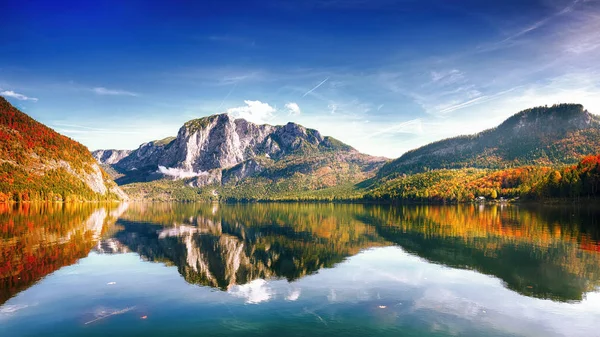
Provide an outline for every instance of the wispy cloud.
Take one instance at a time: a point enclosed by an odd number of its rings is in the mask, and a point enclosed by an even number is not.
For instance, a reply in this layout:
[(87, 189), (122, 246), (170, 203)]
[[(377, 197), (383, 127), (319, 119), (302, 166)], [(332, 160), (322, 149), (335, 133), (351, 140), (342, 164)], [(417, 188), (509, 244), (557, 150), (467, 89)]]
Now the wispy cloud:
[[(584, 12), (580, 11), (576, 14), (582, 19), (576, 23), (562, 29), (561, 32), (564, 35), (562, 44), (563, 50), (572, 56), (578, 56), (595, 51), (600, 47), (600, 13), (591, 11)], [(590, 55), (595, 59), (597, 59), (597, 55)]]
[(581, 0), (575, 0), (566, 6), (550, 15), (528, 25), (516, 32), (515, 32), (502, 40), (489, 44), (480, 46), (477, 51), (484, 52), (488, 52), (507, 47), (514, 45), (516, 40), (525, 35), (530, 33), (543, 27), (557, 18), (565, 14), (572, 12), (574, 8)]
[(2, 96), (14, 98), (20, 100), (37, 102), (39, 100), (38, 99), (33, 97), (29, 97), (23, 94), (18, 93), (11, 90), (8, 90), (0, 92), (1, 97)]
[(328, 109), (329, 109), (331, 114), (335, 114), (336, 113), (338, 109), (338, 105), (333, 103), (329, 103), (331, 104), (328, 104)]
[(258, 71), (254, 71), (241, 74), (231, 74), (223, 76), (219, 78), (217, 84), (220, 85), (229, 85), (247, 81), (261, 79), (263, 76), (262, 72)]
[(253, 39), (243, 37), (223, 35), (212, 35), (207, 38), (209, 41), (216, 42), (232, 44), (245, 47), (256, 47), (256, 41)]
[(263, 82), (269, 79), (273, 74), (267, 72), (260, 68), (232, 67), (213, 67), (180, 67), (166, 71), (161, 76), (168, 84), (187, 85), (227, 86), (233, 85), (237, 83), (240, 84), (247, 82)]
[(464, 79), (464, 74), (457, 69), (452, 69), (445, 71), (431, 71), (431, 82), (438, 84), (452, 84), (460, 82)]
[(271, 6), (297, 11), (299, 7), (302, 8), (310, 8), (334, 10), (355, 10), (359, 11), (372, 10), (379, 10), (397, 5), (399, 1), (397, 0), (309, 0), (307, 1), (303, 1), (296, 3), (284, 1), (275, 1), (270, 3)]
[(367, 137), (370, 138), (390, 134), (421, 134), (423, 131), (423, 124), (422, 119), (418, 118), (394, 124), (388, 127), (383, 128), (378, 131), (372, 133)]
[(123, 96), (139, 96), (139, 94), (133, 92), (122, 90), (114, 89), (110, 89), (103, 87), (96, 87), (89, 89), (96, 94), (101, 95)]
[(439, 114), (446, 114), (457, 110), (486, 102), (492, 101), (493, 100), (508, 93), (519, 89), (519, 87), (515, 87), (490, 95), (484, 95), (465, 101), (450, 105), (438, 110)]
[(304, 93), (302, 97), (304, 97), (311, 93), (317, 89), (330, 79), (328, 77), (322, 81), (314, 87), (308, 91)]
[(91, 134), (105, 134), (109, 135), (122, 134), (124, 135), (129, 134), (140, 134), (143, 132), (134, 130), (128, 129), (103, 128), (91, 127), (84, 125), (69, 123), (57, 122), (49, 123), (53, 128), (62, 133), (69, 134), (82, 134), (86, 135)]

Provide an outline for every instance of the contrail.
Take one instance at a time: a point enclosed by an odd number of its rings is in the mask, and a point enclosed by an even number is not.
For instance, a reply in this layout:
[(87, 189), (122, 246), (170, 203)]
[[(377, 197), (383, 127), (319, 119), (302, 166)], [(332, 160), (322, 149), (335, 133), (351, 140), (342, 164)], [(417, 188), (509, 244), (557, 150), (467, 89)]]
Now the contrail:
[(235, 82), (233, 87), (228, 93), (222, 101), (218, 108), (216, 109), (220, 109), (221, 107), (227, 99), (232, 93), (235, 89), (237, 85), (237, 82)]
[(314, 87), (310, 90), (305, 93), (302, 97), (304, 97), (318, 88), (326, 82), (329, 78), (328, 76), (327, 78)]

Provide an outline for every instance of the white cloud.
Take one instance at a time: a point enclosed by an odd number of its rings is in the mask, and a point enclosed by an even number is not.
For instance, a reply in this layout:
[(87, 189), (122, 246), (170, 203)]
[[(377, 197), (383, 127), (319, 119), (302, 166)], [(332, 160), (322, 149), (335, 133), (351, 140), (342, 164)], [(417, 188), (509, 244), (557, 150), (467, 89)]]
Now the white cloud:
[(246, 303), (252, 304), (256, 304), (270, 300), (273, 295), (273, 291), (268, 287), (267, 282), (263, 279), (256, 279), (246, 284), (233, 286), (228, 292), (232, 295), (237, 297), (244, 298)]
[(8, 90), (0, 92), (0, 95), (13, 98), (20, 100), (25, 100), (25, 101), (29, 100), (35, 102), (39, 101), (38, 100), (37, 98), (29, 97), (25, 95), (18, 93), (15, 92), (10, 90)]
[(296, 116), (301, 114), (301, 110), (298, 104), (294, 102), (288, 102), (290, 103), (286, 103), (285, 106), (284, 106), (289, 115), (291, 115)]
[(91, 91), (99, 95), (103, 95), (124, 96), (138, 96), (138, 94), (136, 93), (131, 92), (123, 90), (108, 89), (104, 87), (95, 87), (91, 89)]
[(247, 105), (239, 107), (227, 109), (226, 112), (235, 118), (241, 118), (251, 122), (262, 124), (271, 121), (275, 116), (276, 109), (269, 105), (269, 104), (258, 101), (245, 100), (244, 103)]

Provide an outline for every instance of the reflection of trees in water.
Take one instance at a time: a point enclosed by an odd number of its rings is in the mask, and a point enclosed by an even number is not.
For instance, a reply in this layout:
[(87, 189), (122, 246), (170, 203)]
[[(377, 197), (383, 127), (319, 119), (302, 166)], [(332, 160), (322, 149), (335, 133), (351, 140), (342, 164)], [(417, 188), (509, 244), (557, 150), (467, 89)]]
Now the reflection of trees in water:
[[(598, 254), (598, 213), (591, 209), (578, 209), (559, 207), (539, 209), (535, 211), (517, 207), (500, 207), (454, 206), (450, 207), (420, 206), (391, 209), (387, 212), (380, 209), (375, 210), (362, 220), (376, 224), (380, 234), (388, 240), (400, 245), (408, 251), (432, 262), (459, 268), (471, 269), (503, 279), (507, 287), (524, 295), (564, 301), (581, 300), (584, 293), (592, 290), (600, 284), (600, 262)], [(582, 226), (582, 220), (588, 222)]]
[[(280, 204), (133, 204), (123, 213), (125, 207), (108, 211), (111, 207), (88, 204), (81, 205), (33, 204), (16, 208), (0, 206), (0, 303), (33, 284), (46, 275), (87, 255), (94, 246), (100, 253), (135, 251), (145, 259), (176, 266), (187, 282), (225, 289), (234, 284), (243, 284), (258, 278), (283, 278), (294, 280), (332, 266), (368, 247), (396, 244), (432, 262), (458, 268), (471, 269), (503, 279), (507, 287), (525, 295), (564, 301), (581, 299), (584, 294), (600, 284), (600, 261), (598, 241), (600, 230), (600, 213), (592, 208), (548, 207), (538, 208), (486, 206), (420, 206), (400, 207), (352, 204)], [(96, 245), (99, 236), (104, 240)]]
[[(392, 242), (432, 262), (459, 268), (471, 269), (503, 279), (507, 287), (525, 295), (558, 300), (580, 300), (585, 292), (592, 290), (600, 279), (598, 255), (598, 213), (593, 209), (574, 209), (570, 207), (546, 207), (537, 209), (509, 206), (421, 206), (399, 207), (352, 204), (281, 204), (196, 205), (176, 204), (157, 205), (159, 209), (142, 205), (131, 208), (123, 217), (133, 221), (164, 224), (184, 224), (197, 228), (198, 232), (172, 237), (167, 251), (172, 255), (165, 258), (178, 266), (180, 273), (190, 282), (209, 285), (223, 289), (235, 283), (244, 283), (256, 278), (283, 277), (291, 280), (332, 265), (364, 248)], [(182, 257), (173, 256), (173, 252), (180, 252)], [(142, 253), (152, 259), (151, 253)]]
[(35, 203), (31, 204), (10, 205), (0, 204), (0, 305), (17, 293), (29, 287), (47, 275), (65, 266), (73, 264), (79, 259), (86, 256), (100, 237), (105, 223), (109, 219), (115, 220), (118, 215), (114, 213), (113, 206), (93, 204), (72, 204)]

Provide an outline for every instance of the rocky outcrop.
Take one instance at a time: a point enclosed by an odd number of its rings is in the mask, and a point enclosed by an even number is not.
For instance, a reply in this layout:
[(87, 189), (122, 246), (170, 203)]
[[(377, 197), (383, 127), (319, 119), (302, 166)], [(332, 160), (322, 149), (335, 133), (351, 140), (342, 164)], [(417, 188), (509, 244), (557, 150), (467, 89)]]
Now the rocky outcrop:
[[(118, 162), (116, 166), (125, 170), (139, 169), (145, 167), (154, 167), (163, 166), (167, 168), (176, 168), (188, 172), (205, 172), (215, 169), (229, 168), (254, 157), (261, 155), (268, 155), (274, 159), (301, 149), (319, 148), (324, 139), (316, 130), (307, 129), (297, 124), (289, 123), (284, 126), (258, 125), (242, 119), (235, 119), (227, 114), (219, 114), (187, 122), (179, 131), (177, 137), (168, 143), (162, 142), (151, 142), (142, 144), (139, 148)], [(328, 143), (322, 145), (328, 148)]]
[(222, 171), (218, 169), (214, 169), (216, 170), (211, 170), (207, 172), (203, 172), (199, 174), (194, 178), (190, 180), (188, 184), (193, 187), (200, 187), (213, 184), (220, 184), (222, 180)]
[(92, 152), (93, 157), (100, 163), (103, 164), (112, 165), (116, 164), (124, 158), (128, 156), (132, 151), (130, 150), (119, 150), (111, 149), (109, 150), (97, 150)]
[[(149, 177), (155, 177), (157, 173), (170, 179), (186, 179), (187, 184), (194, 187), (200, 187), (212, 184), (222, 184), (239, 181), (264, 172), (268, 166), (291, 156), (308, 157), (325, 154), (342, 153), (336, 159), (353, 160), (359, 171), (371, 171), (381, 166), (385, 160), (361, 154), (353, 148), (330, 137), (323, 137), (317, 130), (309, 129), (294, 123), (278, 126), (254, 124), (243, 119), (236, 119), (227, 114), (219, 114), (189, 121), (182, 126), (176, 137), (145, 143), (135, 150), (112, 164), (116, 170), (129, 176), (116, 181), (123, 183), (135, 181), (150, 181)], [(310, 167), (295, 161), (292, 168), (283, 170), (287, 174), (293, 174), (294, 170), (312, 171), (316, 163), (321, 163), (323, 159), (312, 159)], [(104, 151), (98, 150), (98, 157), (106, 157), (105, 163), (119, 158), (124, 152)], [(357, 156), (362, 158), (358, 161), (354, 160)]]
[(222, 181), (223, 184), (226, 184), (230, 182), (236, 182), (241, 180), (247, 177), (253, 176), (261, 172), (265, 169), (265, 166), (260, 163), (254, 159), (250, 159), (239, 164), (223, 172)]

